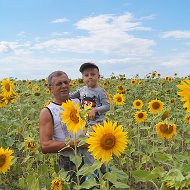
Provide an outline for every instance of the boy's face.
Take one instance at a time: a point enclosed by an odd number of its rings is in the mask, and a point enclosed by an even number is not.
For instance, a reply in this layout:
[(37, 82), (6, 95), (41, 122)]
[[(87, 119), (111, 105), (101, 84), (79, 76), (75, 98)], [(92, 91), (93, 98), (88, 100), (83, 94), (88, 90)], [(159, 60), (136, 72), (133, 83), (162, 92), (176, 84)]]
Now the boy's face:
[(98, 86), (99, 74), (98, 70), (95, 68), (87, 68), (86, 70), (85, 68), (82, 74), (83, 81), (88, 87), (95, 88)]

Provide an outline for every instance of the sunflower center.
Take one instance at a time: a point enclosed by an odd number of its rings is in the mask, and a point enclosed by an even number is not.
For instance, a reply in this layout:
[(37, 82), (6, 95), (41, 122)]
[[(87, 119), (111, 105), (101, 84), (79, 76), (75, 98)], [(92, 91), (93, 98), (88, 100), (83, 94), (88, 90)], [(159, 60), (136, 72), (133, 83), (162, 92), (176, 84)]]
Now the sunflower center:
[(7, 82), (7, 84), (5, 84), (5, 89), (8, 91), (10, 91), (10, 86)]
[(158, 102), (154, 102), (152, 105), (152, 108), (156, 110), (160, 108), (160, 104)]
[(143, 118), (144, 116), (144, 114), (143, 113), (139, 113), (138, 116), (138, 118)]
[(74, 123), (78, 123), (79, 121), (79, 116), (78, 118), (76, 114), (77, 112), (75, 109), (71, 111), (70, 114), (70, 118)]
[(160, 131), (165, 134), (171, 134), (173, 131), (173, 126), (172, 125), (164, 124), (160, 126)]
[(122, 102), (122, 98), (121, 97), (117, 97), (117, 102)]
[(6, 158), (7, 157), (3, 154), (1, 155), (0, 156), (0, 167), (1, 167), (5, 164)]
[(35, 146), (36, 146), (34, 142), (28, 142), (27, 146), (29, 147), (27, 148), (35, 148)]
[(136, 102), (136, 106), (140, 106), (142, 104), (140, 102)]
[(101, 139), (100, 144), (103, 149), (108, 150), (114, 147), (116, 142), (116, 139), (114, 135), (110, 133), (106, 134), (104, 134)]

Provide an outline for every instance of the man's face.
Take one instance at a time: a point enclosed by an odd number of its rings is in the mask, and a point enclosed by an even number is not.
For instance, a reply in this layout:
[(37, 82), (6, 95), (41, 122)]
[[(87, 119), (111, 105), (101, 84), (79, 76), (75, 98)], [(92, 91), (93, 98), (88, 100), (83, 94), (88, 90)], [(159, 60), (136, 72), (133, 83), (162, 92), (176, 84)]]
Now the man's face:
[(68, 76), (63, 74), (63, 75), (57, 77), (53, 77), (52, 80), (52, 86), (50, 86), (50, 90), (53, 94), (56, 101), (57, 100), (63, 102), (67, 100), (68, 100), (69, 96), (70, 88), (69, 81), (70, 83)]
[(84, 83), (89, 87), (93, 88), (97, 87), (98, 84), (97, 84), (99, 77), (99, 73), (97, 69), (95, 68), (87, 68), (89, 69), (85, 69), (82, 74)]

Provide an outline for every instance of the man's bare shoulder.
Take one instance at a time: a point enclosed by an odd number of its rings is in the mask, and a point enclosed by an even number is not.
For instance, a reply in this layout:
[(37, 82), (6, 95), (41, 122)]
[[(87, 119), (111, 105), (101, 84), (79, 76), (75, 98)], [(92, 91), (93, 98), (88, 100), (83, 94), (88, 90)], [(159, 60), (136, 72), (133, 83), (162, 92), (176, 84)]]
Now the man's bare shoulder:
[(49, 109), (47, 107), (43, 108), (40, 112), (40, 117), (51, 117), (51, 115)]

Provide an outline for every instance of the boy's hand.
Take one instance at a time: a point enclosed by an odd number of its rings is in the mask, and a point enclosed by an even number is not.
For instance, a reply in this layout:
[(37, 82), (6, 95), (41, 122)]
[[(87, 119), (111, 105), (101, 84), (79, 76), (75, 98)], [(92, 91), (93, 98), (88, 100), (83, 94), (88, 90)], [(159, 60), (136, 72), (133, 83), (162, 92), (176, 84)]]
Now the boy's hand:
[(88, 113), (88, 118), (91, 120), (95, 120), (95, 115), (97, 111), (97, 109), (96, 108), (92, 108)]

